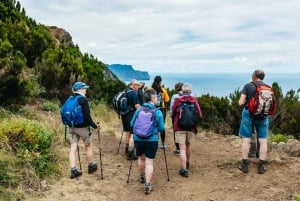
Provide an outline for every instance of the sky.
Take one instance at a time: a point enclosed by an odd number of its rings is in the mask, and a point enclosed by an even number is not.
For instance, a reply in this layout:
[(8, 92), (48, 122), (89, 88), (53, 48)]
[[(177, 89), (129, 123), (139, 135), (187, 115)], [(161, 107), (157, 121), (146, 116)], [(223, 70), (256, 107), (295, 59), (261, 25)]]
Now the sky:
[(300, 73), (300, 5), (299, 0), (211, 0), (207, 1), (197, 0), (95, 0), (91, 1), (85, 0), (19, 0), (28, 16), (33, 18), (39, 23), (63, 28), (71, 34), (74, 43), (79, 45), (81, 52), (92, 54), (106, 64), (128, 64), (139, 70), (144, 70), (149, 72), (204, 73), (217, 73), (252, 72), (256, 69), (262, 69), (267, 73)]

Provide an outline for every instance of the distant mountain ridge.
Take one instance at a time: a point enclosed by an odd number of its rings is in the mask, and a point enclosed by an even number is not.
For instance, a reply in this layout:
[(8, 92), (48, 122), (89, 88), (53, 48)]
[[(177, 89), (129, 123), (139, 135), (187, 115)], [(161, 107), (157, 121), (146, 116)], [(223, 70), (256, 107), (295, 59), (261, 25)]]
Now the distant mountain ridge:
[(110, 64), (112, 65), (107, 65), (108, 69), (120, 79), (120, 80), (125, 81), (129, 81), (133, 79), (142, 80), (150, 80), (150, 76), (148, 72), (146, 71), (142, 71), (136, 70), (131, 66), (133, 65), (119, 64)]

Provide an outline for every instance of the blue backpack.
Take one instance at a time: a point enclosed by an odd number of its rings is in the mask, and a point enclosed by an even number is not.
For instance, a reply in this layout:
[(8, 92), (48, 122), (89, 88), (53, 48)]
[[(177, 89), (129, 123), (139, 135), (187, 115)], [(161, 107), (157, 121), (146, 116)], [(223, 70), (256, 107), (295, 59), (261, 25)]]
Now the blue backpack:
[(133, 133), (138, 136), (143, 138), (147, 138), (151, 136), (153, 133), (156, 126), (157, 128), (157, 124), (155, 121), (155, 112), (159, 109), (157, 108), (151, 109), (144, 106), (143, 105), (137, 115), (133, 128)]
[(84, 121), (84, 119), (82, 111), (82, 106), (78, 103), (78, 99), (84, 96), (80, 95), (71, 95), (66, 101), (60, 110), (61, 114), (61, 119), (64, 125), (69, 125), (67, 126), (73, 127), (82, 124)]

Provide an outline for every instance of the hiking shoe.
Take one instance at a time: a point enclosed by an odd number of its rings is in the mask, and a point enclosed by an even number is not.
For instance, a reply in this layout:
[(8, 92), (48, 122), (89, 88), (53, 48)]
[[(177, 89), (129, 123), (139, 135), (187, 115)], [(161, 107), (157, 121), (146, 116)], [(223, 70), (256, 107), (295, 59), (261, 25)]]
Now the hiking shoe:
[(162, 149), (166, 149), (167, 146), (164, 144), (162, 144), (160, 148)]
[(95, 164), (88, 165), (88, 174), (91, 174), (96, 171), (98, 167), (97, 164), (93, 163)]
[(127, 160), (136, 160), (139, 158), (133, 153), (135, 152), (128, 152), (127, 155)]
[(265, 164), (258, 164), (257, 171), (258, 169), (258, 174), (264, 174), (266, 170), (265, 168)]
[(151, 188), (151, 183), (145, 183), (144, 186), (144, 193), (146, 194), (150, 194), (152, 187)]
[(70, 178), (73, 179), (77, 177), (80, 177), (82, 174), (82, 172), (81, 172), (76, 169), (75, 170), (71, 170), (71, 173)]
[(173, 152), (176, 156), (180, 156), (180, 150), (174, 150)]
[(242, 163), (239, 167), (240, 170), (244, 173), (248, 173), (249, 172), (248, 168), (248, 164), (246, 163)]
[(190, 163), (188, 162), (186, 162), (186, 169), (189, 169)]
[(141, 183), (145, 183), (146, 182), (145, 177), (145, 173), (141, 173), (140, 176), (140, 181)]
[(179, 174), (183, 177), (188, 177), (188, 170), (184, 169), (181, 169), (179, 172)]

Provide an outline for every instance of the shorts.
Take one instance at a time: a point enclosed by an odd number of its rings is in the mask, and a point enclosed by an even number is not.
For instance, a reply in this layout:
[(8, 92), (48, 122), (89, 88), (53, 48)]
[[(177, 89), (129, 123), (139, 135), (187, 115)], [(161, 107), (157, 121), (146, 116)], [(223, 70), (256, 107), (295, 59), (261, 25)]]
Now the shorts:
[(134, 143), (136, 148), (136, 154), (137, 156), (141, 156), (141, 155), (145, 154), (146, 157), (150, 159), (154, 159), (158, 148), (158, 141), (136, 141), (135, 139)]
[(134, 113), (132, 112), (127, 113), (129, 114), (123, 115), (121, 117), (123, 128), (123, 130), (124, 132), (128, 132), (133, 133), (133, 128), (132, 128), (130, 123)]
[(251, 138), (252, 136), (254, 127), (255, 127), (258, 138), (260, 138), (264, 139), (268, 137), (268, 131), (269, 119), (268, 117), (261, 119), (256, 119), (251, 116), (251, 114), (248, 109), (243, 109), (242, 114), (242, 118), (240, 127), (239, 132), (240, 137), (247, 138)]
[(89, 145), (90, 144), (92, 139), (91, 140), (92, 136), (89, 127), (77, 128), (75, 128), (69, 127), (70, 138), (70, 142), (71, 144), (78, 143), (80, 138), (82, 138), (83, 142), (85, 145)]
[(195, 137), (195, 133), (191, 131), (175, 131), (175, 142), (181, 144), (190, 143), (190, 145), (193, 141)]

